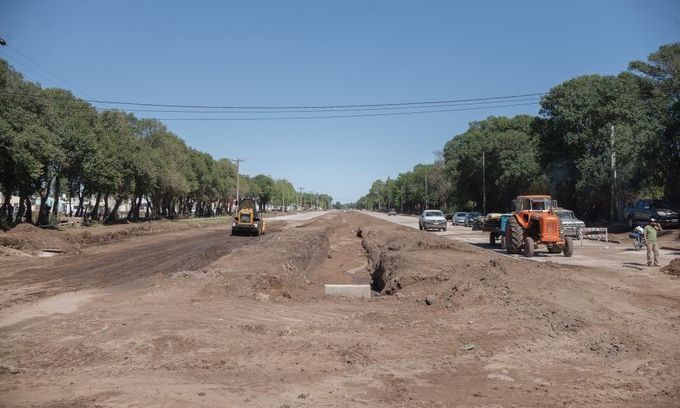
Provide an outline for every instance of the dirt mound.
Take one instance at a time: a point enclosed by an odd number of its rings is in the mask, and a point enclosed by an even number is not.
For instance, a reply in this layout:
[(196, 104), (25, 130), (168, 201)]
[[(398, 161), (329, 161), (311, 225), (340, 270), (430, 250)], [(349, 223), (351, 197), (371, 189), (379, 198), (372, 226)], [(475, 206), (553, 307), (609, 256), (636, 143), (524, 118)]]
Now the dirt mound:
[(59, 231), (43, 229), (27, 223), (23, 223), (0, 235), (0, 246), (6, 247), (30, 253), (35, 253), (45, 250), (53, 250), (59, 252), (72, 252), (77, 250), (77, 246), (70, 242)]
[(661, 271), (670, 275), (679, 276), (680, 276), (680, 258), (675, 258), (667, 265), (662, 268)]
[[(269, 299), (278, 300), (309, 296), (307, 290), (311, 282), (307, 276), (307, 271), (320, 264), (327, 255), (329, 249), (327, 228), (322, 227), (300, 229), (289, 228), (275, 234), (258, 237), (241, 237), (241, 239), (250, 241), (241, 248), (211, 264), (208, 268), (209, 272), (198, 275), (201, 279), (210, 276), (218, 276), (218, 283), (211, 282), (206, 285), (202, 293), (206, 295), (220, 294), (253, 297), (260, 300)], [(189, 275), (185, 277), (196, 279), (193, 275)]]
[(433, 290), (443, 293), (454, 293), (463, 288), (457, 278), (468, 278), (495, 270), (503, 270), (505, 264), (514, 261), (465, 244), (445, 239), (432, 234), (399, 227), (389, 228), (382, 225), (377, 227), (368, 226), (362, 227), (358, 232), (370, 261), (370, 268), (372, 272), (372, 288), (379, 293), (389, 295), (399, 292), (418, 294)]

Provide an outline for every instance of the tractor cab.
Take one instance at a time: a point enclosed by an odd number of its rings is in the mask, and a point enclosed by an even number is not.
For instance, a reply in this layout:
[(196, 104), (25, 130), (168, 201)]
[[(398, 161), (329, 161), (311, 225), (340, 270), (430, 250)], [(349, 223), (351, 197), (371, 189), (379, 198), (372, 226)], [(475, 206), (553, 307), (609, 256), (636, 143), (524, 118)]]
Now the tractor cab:
[(518, 196), (513, 202), (514, 212), (531, 211), (551, 211), (553, 207), (556, 207), (556, 201), (551, 200), (551, 196)]
[[(550, 196), (536, 195), (530, 195), (526, 196), (518, 196), (513, 202), (513, 210), (519, 219), (521, 224), (525, 227), (532, 217), (536, 218), (538, 217), (543, 218), (543, 214), (547, 213), (552, 214), (552, 209), (557, 206), (557, 202), (552, 200)], [(557, 217), (555, 220), (559, 220)]]

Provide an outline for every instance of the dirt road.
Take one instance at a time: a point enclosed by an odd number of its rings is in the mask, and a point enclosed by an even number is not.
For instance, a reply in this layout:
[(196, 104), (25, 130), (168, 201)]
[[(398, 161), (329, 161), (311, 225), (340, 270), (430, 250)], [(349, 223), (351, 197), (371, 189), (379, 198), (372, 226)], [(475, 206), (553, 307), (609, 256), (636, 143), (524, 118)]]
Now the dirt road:
[[(81, 255), (61, 255), (46, 259), (19, 254), (3, 257), (2, 298), (0, 305), (0, 406), (43, 407), (224, 407), (393, 407), (630, 406), (675, 407), (680, 399), (680, 279), (658, 272), (527, 262), (353, 212), (332, 212), (310, 220), (272, 221), (270, 233), (261, 237), (228, 237), (228, 227), (214, 227), (133, 238), (115, 243), (82, 249)], [(370, 283), (380, 295), (369, 300), (323, 297), (323, 283)]]

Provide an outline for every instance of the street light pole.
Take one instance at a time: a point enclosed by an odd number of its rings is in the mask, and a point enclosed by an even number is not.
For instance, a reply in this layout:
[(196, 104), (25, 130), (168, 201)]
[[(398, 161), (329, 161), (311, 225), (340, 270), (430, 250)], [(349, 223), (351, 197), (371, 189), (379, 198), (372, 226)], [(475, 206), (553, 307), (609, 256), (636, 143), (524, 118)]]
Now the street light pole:
[(240, 162), (244, 162), (246, 160), (238, 158), (236, 159), (232, 159), (231, 161), (236, 163), (236, 202), (238, 203), (240, 196), (240, 179), (239, 172)]
[(612, 176), (611, 191), (610, 221), (613, 222), (617, 217), (616, 208), (616, 204), (615, 189), (617, 176), (616, 165), (615, 138), (614, 140), (615, 128), (612, 124), (611, 128), (610, 143), (610, 148), (611, 152), (610, 155)]

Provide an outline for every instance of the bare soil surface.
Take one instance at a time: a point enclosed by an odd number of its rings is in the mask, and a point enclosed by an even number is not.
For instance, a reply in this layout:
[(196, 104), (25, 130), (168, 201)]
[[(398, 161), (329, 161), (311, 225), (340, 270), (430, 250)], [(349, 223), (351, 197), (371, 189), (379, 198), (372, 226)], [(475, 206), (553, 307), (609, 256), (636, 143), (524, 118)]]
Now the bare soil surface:
[[(518, 406), (677, 407), (680, 396), (680, 279), (657, 269), (595, 268), (516, 259), (357, 213), (332, 212), (309, 221), (297, 219), (271, 222), (270, 233), (260, 237), (229, 237), (229, 227), (215, 226), (129, 238), (105, 245), (77, 247), (78, 251), (45, 259), (8, 250), (2, 258), (0, 304), (0, 406), (53, 407), (175, 407), (198, 406), (281, 407), (505, 407)], [(367, 283), (379, 294), (371, 299), (331, 298), (323, 296), (323, 283)]]

